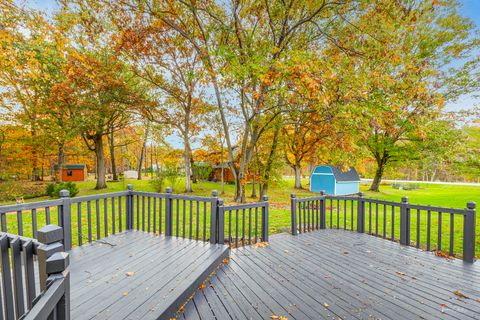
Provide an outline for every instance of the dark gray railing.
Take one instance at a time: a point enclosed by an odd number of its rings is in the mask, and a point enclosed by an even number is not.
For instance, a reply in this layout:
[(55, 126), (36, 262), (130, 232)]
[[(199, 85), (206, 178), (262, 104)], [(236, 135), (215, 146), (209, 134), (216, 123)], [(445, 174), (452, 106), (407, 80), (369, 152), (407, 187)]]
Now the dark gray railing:
[(64, 252), (62, 241), (63, 237), (62, 228), (52, 225), (48, 225), (37, 231), (38, 240), (23, 237), (0, 232), (1, 287), (0, 319), (70, 319), (69, 300), (69, 286), (68, 253)]
[[(296, 198), (295, 194), (291, 194), (291, 231), (293, 235), (314, 230), (329, 228), (334, 229), (341, 229), (366, 233), (399, 242), (403, 245), (407, 245), (428, 250), (443, 251), (448, 247), (449, 256), (462, 255), (464, 261), (473, 262), (475, 257), (475, 202), (469, 202), (466, 209), (460, 209), (408, 204), (408, 197), (403, 197), (401, 202), (397, 202), (365, 198), (361, 192), (358, 196), (335, 196), (323, 195), (305, 198)], [(459, 227), (462, 232), (460, 239), (455, 239), (455, 231)], [(455, 249), (461, 247), (461, 252)]]
[(217, 238), (217, 242), (222, 244), (226, 242), (232, 247), (236, 247), (254, 244), (258, 242), (268, 242), (268, 198), (265, 194), (260, 202), (225, 206), (223, 200), (219, 200), (218, 211)]

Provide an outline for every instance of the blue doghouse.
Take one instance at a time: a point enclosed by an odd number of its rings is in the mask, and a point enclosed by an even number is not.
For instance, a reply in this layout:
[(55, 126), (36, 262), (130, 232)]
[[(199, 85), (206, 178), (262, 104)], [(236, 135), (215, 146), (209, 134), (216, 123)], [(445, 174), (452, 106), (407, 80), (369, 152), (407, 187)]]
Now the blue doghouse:
[(351, 167), (347, 171), (343, 171), (341, 166), (321, 165), (315, 167), (310, 176), (310, 191), (315, 192), (325, 191), (326, 194), (333, 195), (346, 195), (358, 193), (359, 191), (360, 178), (355, 168)]

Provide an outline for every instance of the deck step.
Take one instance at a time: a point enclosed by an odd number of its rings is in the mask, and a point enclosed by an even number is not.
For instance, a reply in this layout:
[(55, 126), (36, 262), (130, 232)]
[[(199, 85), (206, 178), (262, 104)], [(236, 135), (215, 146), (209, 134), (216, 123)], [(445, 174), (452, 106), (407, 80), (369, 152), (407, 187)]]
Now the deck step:
[(71, 305), (72, 319), (170, 319), (176, 312), (196, 291), (201, 284), (229, 255), (230, 251), (228, 246), (172, 237), (155, 236), (143, 233), (131, 231), (106, 238), (99, 242), (72, 249), (71, 254)]

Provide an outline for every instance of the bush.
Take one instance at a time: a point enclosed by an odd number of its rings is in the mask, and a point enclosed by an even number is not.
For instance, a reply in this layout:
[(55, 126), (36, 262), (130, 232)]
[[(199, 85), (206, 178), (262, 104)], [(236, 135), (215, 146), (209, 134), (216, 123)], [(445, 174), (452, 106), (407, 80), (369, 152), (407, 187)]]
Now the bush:
[(157, 192), (162, 192), (163, 190), (164, 185), (165, 181), (165, 176), (161, 173), (163, 172), (159, 172), (154, 178), (149, 181), (149, 182), (153, 187), (156, 193)]
[(64, 183), (53, 184), (49, 184), (46, 189), (46, 193), (51, 197), (59, 197), (60, 195), (60, 191), (63, 190), (68, 190), (70, 193), (70, 197), (74, 197), (79, 193), (79, 189), (77, 185), (75, 183), (71, 182), (62, 182)]

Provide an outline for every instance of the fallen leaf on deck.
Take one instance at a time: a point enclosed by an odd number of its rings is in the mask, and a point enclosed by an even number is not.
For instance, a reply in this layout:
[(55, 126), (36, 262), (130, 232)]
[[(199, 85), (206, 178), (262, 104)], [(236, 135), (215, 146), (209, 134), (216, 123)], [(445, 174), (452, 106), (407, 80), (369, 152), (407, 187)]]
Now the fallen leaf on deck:
[(469, 299), (470, 298), (459, 291), (457, 290), (458, 291), (454, 291), (453, 293), (458, 296), (465, 299)]
[(349, 252), (345, 251), (344, 250), (343, 254), (349, 254)]
[(127, 296), (128, 294), (128, 292), (123, 292), (123, 296)]
[(407, 274), (404, 272), (397, 271), (396, 273), (402, 276), (405, 276)]
[(256, 243), (255, 246), (255, 247), (260, 248), (264, 248), (268, 246), (269, 245), (268, 242), (258, 242), (260, 243)]
[(445, 308), (447, 308), (447, 305), (445, 304), (440, 304), (442, 314), (443, 313), (445, 312)]
[(325, 308), (329, 308), (329, 304), (325, 303), (323, 305)]
[(199, 290), (202, 290), (206, 288), (206, 285), (203, 283), (199, 286)]
[(130, 277), (134, 275), (135, 273), (136, 272), (128, 271), (130, 272), (126, 272), (126, 276)]
[(447, 253), (440, 251), (435, 251), (435, 255), (438, 257), (444, 258), (448, 260), (453, 260), (453, 257), (449, 256), (448, 253)]
[(475, 301), (479, 303), (480, 303), (480, 299), (476, 299)]
[(269, 318), (273, 319), (282, 320), (288, 320), (288, 318), (286, 317), (275, 315), (273, 315)]

